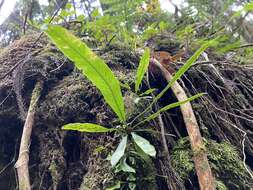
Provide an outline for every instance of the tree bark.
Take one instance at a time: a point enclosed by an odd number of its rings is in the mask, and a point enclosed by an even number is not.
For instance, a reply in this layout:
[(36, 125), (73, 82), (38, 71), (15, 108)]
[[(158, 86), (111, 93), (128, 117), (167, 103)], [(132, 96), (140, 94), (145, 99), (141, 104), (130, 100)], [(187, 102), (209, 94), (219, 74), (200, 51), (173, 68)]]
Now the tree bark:
[(34, 123), (34, 117), (37, 105), (41, 92), (43, 84), (40, 80), (39, 82), (36, 83), (34, 90), (33, 90), (29, 108), (24, 126), (20, 145), (19, 156), (17, 162), (16, 161), (15, 167), (17, 170), (19, 189), (20, 190), (31, 190), (30, 180), (29, 175), (29, 170), (28, 166), (29, 160), (29, 151), (30, 141), (32, 130)]
[[(197, 121), (195, 116), (190, 102), (187, 102), (187, 103), (180, 105), (181, 112), (183, 116), (184, 121), (190, 140), (191, 146), (193, 153), (193, 157), (195, 168), (198, 178), (199, 185), (201, 190), (215, 190), (215, 181), (211, 171), (210, 165), (209, 165), (204, 145), (202, 139), (202, 138)], [(183, 101), (187, 99), (187, 96), (184, 90), (177, 81), (172, 85), (171, 89), (178, 100), (179, 101)], [(161, 72), (167, 81), (169, 81), (173, 78), (171, 73), (164, 68), (157, 60), (153, 59), (154, 63), (161, 71)]]

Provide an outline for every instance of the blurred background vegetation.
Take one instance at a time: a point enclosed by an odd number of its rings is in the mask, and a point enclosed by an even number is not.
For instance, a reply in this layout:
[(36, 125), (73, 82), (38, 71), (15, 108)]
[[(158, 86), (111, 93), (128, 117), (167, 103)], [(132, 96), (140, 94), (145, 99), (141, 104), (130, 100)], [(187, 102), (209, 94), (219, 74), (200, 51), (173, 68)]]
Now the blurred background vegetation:
[[(137, 48), (150, 41), (152, 37), (158, 34), (165, 33), (169, 35), (173, 35), (188, 52), (191, 48), (195, 49), (198, 44), (207, 39), (218, 37), (220, 42), (214, 50), (218, 53), (224, 53), (229, 52), (226, 56), (229, 58), (234, 57), (239, 63), (248, 63), (252, 60), (253, 54), (251, 47), (253, 40), (253, 3), (248, 0), (186, 0), (182, 1), (162, 0), (127, 0), (123, 1), (119, 0), (17, 0), (13, 10), (8, 17), (4, 19), (0, 26), (1, 47), (4, 47), (19, 38), (29, 30), (38, 30), (43, 24), (48, 22), (57, 9), (61, 9), (54, 19), (53, 23), (61, 24), (70, 29), (75, 31), (79, 36), (93, 38), (96, 40), (97, 46), (103, 46), (112, 41), (120, 41), (129, 44), (133, 48)], [(4, 9), (4, 5), (10, 2), (2, 0), (0, 10)]]

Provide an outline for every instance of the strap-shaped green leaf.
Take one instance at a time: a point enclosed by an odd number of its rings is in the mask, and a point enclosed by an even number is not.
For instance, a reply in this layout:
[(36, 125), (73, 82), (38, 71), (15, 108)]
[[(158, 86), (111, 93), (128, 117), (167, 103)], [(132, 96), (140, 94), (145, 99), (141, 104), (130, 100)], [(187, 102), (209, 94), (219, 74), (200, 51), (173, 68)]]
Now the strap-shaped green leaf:
[(119, 82), (114, 75), (110, 68), (106, 65), (104, 61), (95, 54), (91, 49), (87, 47), (87, 45), (64, 28), (60, 26), (54, 25), (48, 25), (43, 27), (44, 30), (49, 37), (55, 44), (69, 59), (73, 61), (76, 67), (81, 70), (86, 77), (100, 90), (106, 102), (110, 105), (113, 110), (117, 115), (122, 122), (125, 121), (125, 111), (123, 99), (120, 87)]
[(139, 87), (144, 76), (144, 75), (146, 72), (148, 68), (150, 57), (150, 49), (148, 48), (146, 48), (143, 55), (142, 55), (137, 71), (135, 85), (135, 93), (136, 91), (136, 94), (139, 89)]
[[(205, 43), (192, 55), (190, 59), (187, 60), (187, 61), (176, 73), (167, 85), (153, 100), (147, 107), (144, 111), (135, 117), (132, 121), (132, 123), (138, 118), (143, 115), (149, 110), (150, 110), (155, 103), (163, 96), (166, 92), (174, 83), (175, 82), (187, 71), (198, 58), (201, 54), (202, 53), (210, 46), (214, 45), (216, 43), (216, 39), (212, 40), (211, 40)], [(140, 124), (135, 125), (136, 126)]]
[(120, 160), (123, 156), (124, 155), (127, 143), (127, 136), (126, 136), (124, 137), (123, 137), (117, 148), (111, 157), (111, 165), (114, 167)]
[(153, 145), (151, 145), (149, 141), (133, 132), (131, 134), (135, 143), (139, 146), (138, 147), (142, 149), (142, 151), (151, 156), (154, 157), (156, 156), (156, 151)]
[(138, 126), (155, 118), (158, 116), (159, 116), (160, 113), (168, 110), (179, 106), (186, 103), (198, 98), (204, 95), (206, 93), (201, 93), (197, 94), (186, 99), (186, 100), (173, 103), (170, 104), (162, 108), (155, 113), (150, 115), (150, 116), (136, 124), (133, 128), (137, 127)]
[(109, 129), (99, 125), (90, 123), (69, 123), (71, 124), (67, 124), (62, 127), (62, 129), (67, 130), (73, 130), (83, 132), (89, 132), (93, 133), (102, 132), (110, 132), (116, 129)]
[(161, 98), (165, 93), (174, 83), (176, 81), (187, 71), (198, 58), (210, 45), (214, 44), (215, 41), (211, 40), (203, 44), (186, 62), (175, 74), (172, 79), (164, 89), (154, 98), (154, 102), (155, 102)]

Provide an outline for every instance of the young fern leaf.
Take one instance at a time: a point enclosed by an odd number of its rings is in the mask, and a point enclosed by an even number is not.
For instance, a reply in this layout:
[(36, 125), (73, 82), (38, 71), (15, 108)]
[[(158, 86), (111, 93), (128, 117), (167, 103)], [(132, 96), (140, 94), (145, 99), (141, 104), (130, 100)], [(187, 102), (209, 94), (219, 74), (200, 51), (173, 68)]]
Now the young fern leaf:
[(134, 141), (141, 150), (150, 156), (155, 157), (156, 155), (156, 151), (153, 145), (151, 145), (149, 141), (133, 132), (131, 134), (133, 138)]
[(123, 160), (122, 158), (120, 165), (120, 169), (125, 172), (134, 173), (136, 173), (135, 169), (133, 167), (129, 166), (127, 162), (126, 163), (126, 158), (125, 156)]
[(135, 85), (135, 92), (137, 93), (139, 89), (141, 82), (148, 68), (150, 57), (150, 49), (148, 48), (146, 48), (143, 55), (142, 55), (137, 71)]
[(95, 54), (92, 50), (87, 47), (87, 45), (63, 27), (55, 25), (48, 25), (43, 27), (43, 30), (54, 43), (69, 59), (73, 61), (76, 67), (81, 70), (86, 77), (99, 89), (103, 96), (105, 100), (110, 106), (117, 115), (121, 122), (124, 122), (126, 118), (124, 104), (121, 90), (119, 82), (114, 75), (110, 68), (106, 65), (104, 61)]
[(62, 127), (63, 130), (73, 130), (82, 132), (99, 133), (99, 132), (102, 133), (110, 132), (115, 130), (117, 129), (109, 129), (99, 125), (90, 123), (69, 123), (71, 124), (67, 124)]
[(120, 160), (123, 156), (124, 155), (127, 143), (127, 136), (126, 136), (124, 137), (123, 137), (117, 148), (111, 157), (111, 164), (113, 167), (116, 166), (116, 165)]

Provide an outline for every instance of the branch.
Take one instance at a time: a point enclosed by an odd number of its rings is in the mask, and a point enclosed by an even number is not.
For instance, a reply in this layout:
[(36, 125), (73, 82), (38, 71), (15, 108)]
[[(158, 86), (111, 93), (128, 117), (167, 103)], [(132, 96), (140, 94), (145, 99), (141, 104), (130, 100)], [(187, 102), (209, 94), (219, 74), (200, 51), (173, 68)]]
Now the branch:
[(3, 5), (5, 0), (1, 0), (0, 3), (0, 11)]
[[(180, 105), (181, 112), (183, 116), (184, 121), (190, 140), (191, 146), (193, 153), (193, 158), (195, 166), (195, 169), (197, 174), (200, 187), (201, 190), (215, 190), (215, 185), (214, 181), (215, 181), (213, 176), (211, 170), (204, 147), (204, 146), (198, 124), (191, 105), (188, 101), (187, 103)], [(184, 90), (177, 81), (172, 86), (171, 88), (178, 101), (183, 101), (187, 99), (187, 96)], [(171, 74), (156, 60), (154, 58), (154, 63), (160, 70), (162, 74), (166, 79), (168, 81), (169, 81), (173, 78)]]
[(238, 49), (243, 48), (252, 47), (253, 45), (253, 43), (248, 43), (250, 44), (246, 44), (233, 48), (234, 49)]
[(15, 167), (17, 170), (18, 179), (19, 185), (19, 189), (22, 190), (31, 190), (28, 165), (29, 161), (29, 151), (30, 141), (32, 130), (34, 123), (34, 117), (36, 110), (37, 105), (41, 92), (43, 84), (40, 80), (36, 84), (32, 93), (32, 95), (29, 108), (24, 126), (20, 145), (19, 156), (17, 161), (15, 165)]
[[(164, 147), (164, 151), (167, 156), (166, 159), (167, 157), (168, 161), (170, 161), (169, 154), (168, 146), (167, 143), (165, 133), (165, 128), (163, 120), (161, 115), (159, 112), (158, 118), (158, 122), (160, 129), (161, 136), (162, 138), (162, 142)], [(147, 71), (147, 84), (150, 89), (151, 87), (149, 82), (150, 78), (149, 80), (149, 74)], [(158, 105), (156, 104), (155, 103), (155, 108), (156, 110), (154, 111), (158, 111), (159, 109)], [(151, 93), (152, 98), (154, 99), (155, 97), (153, 93)]]

